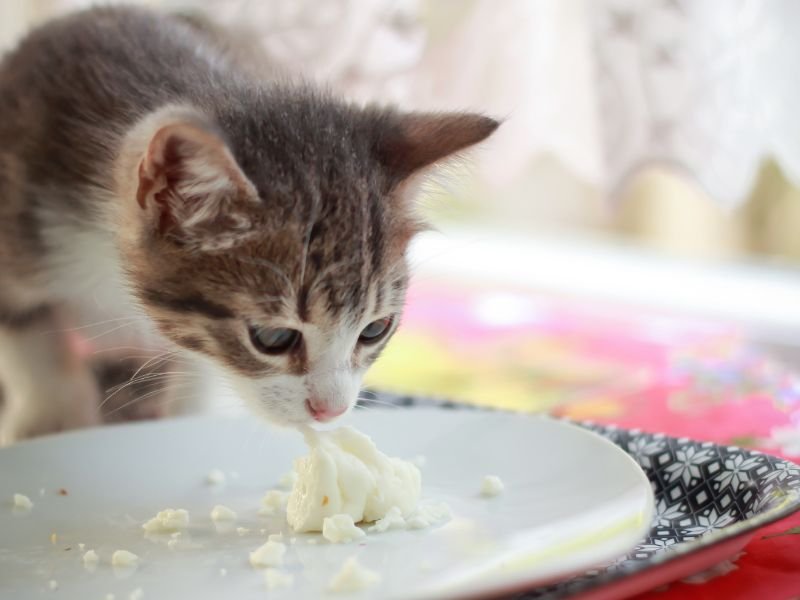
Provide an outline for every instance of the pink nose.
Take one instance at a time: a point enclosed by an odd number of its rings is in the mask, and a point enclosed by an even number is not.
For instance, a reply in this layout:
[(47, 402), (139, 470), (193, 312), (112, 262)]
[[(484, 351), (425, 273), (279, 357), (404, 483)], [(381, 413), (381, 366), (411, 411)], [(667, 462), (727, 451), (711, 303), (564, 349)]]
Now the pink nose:
[(327, 405), (324, 401), (307, 399), (305, 404), (308, 411), (314, 420), (321, 422), (329, 421), (341, 415), (346, 411), (346, 407), (334, 407)]

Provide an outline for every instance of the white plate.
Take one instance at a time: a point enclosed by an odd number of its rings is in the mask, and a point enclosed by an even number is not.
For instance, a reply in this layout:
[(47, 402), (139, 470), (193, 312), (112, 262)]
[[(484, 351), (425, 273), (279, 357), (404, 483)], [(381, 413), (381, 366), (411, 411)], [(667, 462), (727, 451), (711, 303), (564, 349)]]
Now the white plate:
[[(281, 530), (281, 519), (257, 516), (261, 496), (289, 470), (293, 458), (306, 452), (298, 433), (269, 429), (252, 419), (193, 418), (118, 426), (52, 436), (0, 450), (0, 598), (55, 598), (49, 582), (57, 582), (57, 598), (103, 599), (110, 593), (123, 600), (140, 587), (146, 600), (286, 597), (319, 598), (344, 559), (355, 554), (364, 565), (383, 574), (381, 583), (358, 597), (381, 598), (459, 597), (534, 587), (612, 560), (628, 550), (647, 533), (653, 511), (652, 489), (638, 465), (616, 446), (590, 432), (554, 420), (508, 414), (417, 409), (358, 411), (345, 420), (371, 436), (384, 453), (407, 458), (424, 454), (423, 497), (448, 502), (456, 517), (444, 525), (423, 531), (400, 531), (367, 535), (363, 544), (331, 545), (318, 535), (298, 535), (288, 549), (286, 569), (296, 575), (293, 589), (267, 592), (262, 574), (248, 564), (248, 552), (264, 543), (267, 534)], [(171, 550), (164, 540), (145, 540), (140, 524), (165, 507), (187, 508), (191, 515), (190, 540)], [(208, 515), (218, 502), (239, 512), (237, 527), (248, 527), (249, 533), (217, 532)], [(140, 556), (140, 566), (133, 572), (114, 571), (109, 559), (115, 549), (126, 549)], [(498, 475), (506, 485), (505, 493), (489, 500), (477, 495), (484, 474)], [(93, 573), (84, 569), (78, 544), (97, 550), (102, 562)], [(25, 493), (35, 504), (29, 515), (11, 510), (12, 494)], [(227, 472), (227, 484), (219, 489), (206, 484), (205, 477), (215, 467)]]

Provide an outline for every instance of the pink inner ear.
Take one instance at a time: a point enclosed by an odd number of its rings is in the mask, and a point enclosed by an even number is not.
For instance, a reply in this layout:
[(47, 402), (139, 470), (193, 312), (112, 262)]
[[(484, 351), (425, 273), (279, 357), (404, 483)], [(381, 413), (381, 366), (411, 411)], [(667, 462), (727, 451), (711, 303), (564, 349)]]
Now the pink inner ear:
[(178, 123), (163, 127), (153, 136), (139, 168), (139, 183), (136, 200), (142, 208), (153, 207), (157, 210), (155, 228), (161, 235), (169, 232), (185, 238), (210, 229), (224, 229), (229, 224), (243, 221), (235, 215), (237, 201), (255, 196), (255, 191), (238, 166), (222, 140), (212, 133), (192, 124)]

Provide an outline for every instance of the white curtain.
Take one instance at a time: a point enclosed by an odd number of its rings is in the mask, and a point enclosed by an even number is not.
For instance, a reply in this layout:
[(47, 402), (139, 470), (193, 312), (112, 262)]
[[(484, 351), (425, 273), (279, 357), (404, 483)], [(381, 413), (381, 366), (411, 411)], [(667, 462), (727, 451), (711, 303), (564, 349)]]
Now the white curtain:
[[(800, 74), (800, 1), (790, 0), (220, 0), (208, 2), (152, 0), (148, 4), (201, 7), (219, 20), (254, 28), (274, 61), (327, 83), (355, 99), (392, 101), (416, 109), (479, 109), (507, 119), (490, 148), (477, 156), (481, 175), (489, 185), (508, 185), (521, 175), (534, 157), (545, 154), (555, 157), (579, 179), (612, 193), (640, 166), (657, 160), (695, 178), (715, 200), (731, 207), (742, 201), (753, 185), (754, 174), (763, 159), (771, 155), (794, 181), (800, 181)], [(39, 0), (49, 13), (88, 4), (88, 0)]]

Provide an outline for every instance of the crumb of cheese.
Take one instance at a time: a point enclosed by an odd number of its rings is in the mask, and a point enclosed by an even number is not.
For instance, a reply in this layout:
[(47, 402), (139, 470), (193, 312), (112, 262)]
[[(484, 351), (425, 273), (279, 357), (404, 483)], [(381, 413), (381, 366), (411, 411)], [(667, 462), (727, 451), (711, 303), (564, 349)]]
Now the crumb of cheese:
[(29, 497), (23, 494), (15, 493), (13, 496), (13, 506), (17, 509), (30, 511), (33, 508), (33, 504)]
[(89, 549), (83, 556), (83, 562), (85, 566), (89, 567), (97, 565), (99, 561), (99, 557), (93, 549)]
[(366, 536), (363, 530), (355, 526), (353, 519), (349, 514), (338, 514), (333, 516), (324, 518), (322, 532), (324, 538), (333, 543), (348, 543)]
[(159, 512), (155, 517), (149, 520), (142, 526), (145, 531), (149, 533), (169, 533), (186, 528), (189, 523), (189, 513), (184, 509), (173, 509), (169, 508)]
[(55, 590), (58, 589), (58, 582), (55, 580), (50, 580), (49, 583), (49, 587), (51, 590)]
[(505, 486), (499, 477), (492, 475), (484, 476), (480, 490), (480, 494), (485, 497), (495, 497), (503, 492)]
[(111, 563), (113, 566), (124, 567), (136, 566), (138, 563), (139, 557), (135, 554), (125, 550), (117, 550), (112, 554)]
[(271, 516), (275, 514), (284, 507), (287, 501), (288, 495), (287, 493), (276, 490), (269, 490), (261, 500), (262, 506), (259, 512), (260, 515)]
[(206, 480), (209, 485), (223, 485), (226, 481), (226, 477), (224, 472), (219, 469), (213, 469), (207, 474)]
[(398, 507), (392, 507), (387, 513), (385, 517), (375, 522), (376, 523), (367, 530), (370, 532), (375, 532), (382, 533), (394, 529), (407, 529), (407, 522)]
[(380, 582), (381, 578), (379, 574), (360, 565), (355, 557), (350, 557), (345, 562), (340, 570), (331, 580), (328, 586), (329, 592), (340, 593), (357, 592), (365, 589)]
[(265, 584), (269, 590), (292, 587), (294, 580), (294, 576), (274, 568), (267, 568), (264, 573)]
[(214, 521), (235, 521), (237, 518), (237, 513), (231, 509), (223, 505), (217, 505), (212, 509), (210, 517)]
[(286, 546), (280, 542), (268, 541), (254, 551), (250, 553), (249, 558), (251, 565), (255, 567), (277, 567), (283, 565), (283, 558), (286, 551)]
[(280, 478), (279, 482), (279, 486), (287, 490), (291, 490), (297, 480), (297, 472), (291, 471)]

